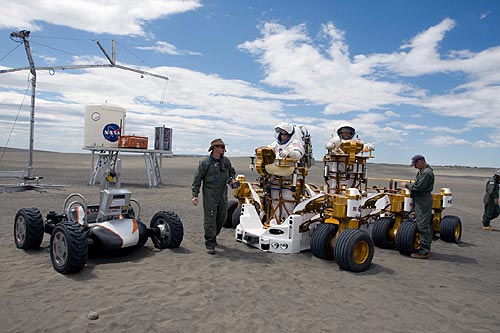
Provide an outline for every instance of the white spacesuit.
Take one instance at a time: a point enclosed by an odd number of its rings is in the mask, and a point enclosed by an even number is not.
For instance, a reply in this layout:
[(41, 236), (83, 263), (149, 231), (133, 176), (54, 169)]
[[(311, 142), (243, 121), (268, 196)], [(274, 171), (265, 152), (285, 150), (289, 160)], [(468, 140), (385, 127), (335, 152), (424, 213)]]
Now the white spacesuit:
[(361, 152), (370, 152), (374, 150), (373, 144), (365, 144), (357, 138), (354, 127), (348, 124), (342, 124), (337, 130), (337, 136), (333, 136), (325, 145), (325, 147), (329, 153), (328, 158), (325, 158), (325, 169), (324, 173), (325, 179), (328, 185), (328, 191), (331, 193), (339, 193), (347, 188), (352, 187), (355, 181), (357, 181), (356, 170), (352, 170), (352, 166), (346, 164), (347, 160), (348, 159), (340, 157), (343, 154), (349, 153), (342, 151), (341, 147), (344, 142), (350, 141), (364, 144)]
[[(325, 147), (328, 151), (333, 149), (335, 153), (343, 153), (340, 147), (342, 143), (348, 140), (355, 140), (362, 141), (357, 138), (355, 130), (351, 125), (347, 124), (342, 124), (337, 130), (337, 136), (332, 136), (332, 138), (325, 143)], [(363, 152), (368, 152), (375, 150), (373, 144), (364, 144)]]
[(299, 132), (295, 130), (295, 126), (291, 124), (282, 122), (275, 127), (276, 135), (276, 140), (268, 146), (273, 149), (276, 155), (276, 158), (281, 159), (288, 158), (296, 160), (300, 160), (304, 154), (305, 151), (303, 143)]
[[(283, 222), (288, 215), (292, 214), (294, 208), (296, 203), (293, 194), (296, 189), (297, 174), (295, 171), (292, 175), (286, 176), (274, 176), (270, 178), (271, 186), (270, 195), (272, 202), (274, 217), (278, 224)], [(287, 159), (298, 161), (305, 155), (305, 149), (302, 138), (302, 133), (300, 128), (288, 123), (279, 123), (275, 128), (276, 134), (276, 140), (268, 146), (275, 152), (277, 161)]]

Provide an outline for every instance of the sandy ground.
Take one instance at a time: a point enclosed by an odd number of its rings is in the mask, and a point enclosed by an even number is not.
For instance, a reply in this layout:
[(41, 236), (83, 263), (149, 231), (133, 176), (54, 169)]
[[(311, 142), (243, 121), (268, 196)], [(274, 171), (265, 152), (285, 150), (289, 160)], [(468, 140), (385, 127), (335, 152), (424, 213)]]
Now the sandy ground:
[[(22, 207), (38, 207), (44, 216), (50, 210), (61, 211), (64, 200), (70, 193), (79, 192), (91, 203), (97, 203), (99, 187), (87, 185), (90, 169), (90, 154), (65, 154), (35, 152), (35, 174), (44, 176), (42, 184), (64, 184), (64, 191), (0, 193), (0, 326), (2, 332), (438, 332), (497, 332), (500, 324), (500, 232), (486, 232), (481, 229), (482, 201), (485, 181), (493, 172), (487, 169), (448, 167), (435, 167), (436, 188), (446, 186), (453, 190), (454, 206), (444, 213), (460, 216), (463, 224), (463, 235), (461, 244), (451, 244), (438, 240), (433, 243), (432, 260), (416, 260), (401, 255), (396, 251), (376, 248), (372, 264), (367, 271), (357, 274), (341, 270), (336, 263), (318, 259), (309, 252), (291, 255), (282, 255), (265, 253), (235, 241), (233, 229), (224, 229), (218, 239), (220, 245), (215, 256), (206, 254), (203, 241), (202, 210), (190, 204), (190, 186), (199, 158), (183, 157), (167, 158), (163, 160), (165, 184), (156, 188), (148, 188), (144, 162), (139, 156), (123, 156), (123, 187), (132, 191), (132, 196), (141, 203), (141, 220), (148, 224), (155, 212), (162, 210), (173, 210), (181, 217), (184, 227), (184, 239), (179, 249), (156, 250), (149, 239), (144, 248), (121, 256), (92, 255), (81, 273), (70, 275), (59, 274), (52, 267), (49, 255), (49, 236), (45, 235), (41, 249), (34, 252), (16, 249), (13, 238), (13, 223), (16, 212)], [(393, 177), (413, 179), (416, 171), (408, 166), (369, 164), (370, 177)], [(27, 164), (27, 152), (7, 150), (0, 163), (0, 170), (24, 170)], [(251, 179), (257, 176), (248, 169), (248, 158), (232, 158), (237, 171)], [(311, 169), (308, 182), (322, 184), (320, 163)], [(87, 319), (89, 311), (96, 311), (100, 317), (96, 320)], [(491, 224), (500, 231), (499, 220)]]

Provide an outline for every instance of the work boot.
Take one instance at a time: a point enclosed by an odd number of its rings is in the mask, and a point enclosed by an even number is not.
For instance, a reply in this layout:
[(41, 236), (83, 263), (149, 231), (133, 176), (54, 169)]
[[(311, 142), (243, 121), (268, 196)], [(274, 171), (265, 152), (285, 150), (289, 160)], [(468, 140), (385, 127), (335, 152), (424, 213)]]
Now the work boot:
[(429, 253), (421, 253), (415, 252), (417, 253), (413, 253), (409, 256), (412, 258), (419, 259), (429, 259)]
[(215, 250), (215, 248), (209, 248), (208, 250), (207, 248), (207, 253), (212, 255), (216, 253)]
[(494, 229), (489, 225), (487, 226), (483, 226), (483, 230), (487, 231), (491, 231)]

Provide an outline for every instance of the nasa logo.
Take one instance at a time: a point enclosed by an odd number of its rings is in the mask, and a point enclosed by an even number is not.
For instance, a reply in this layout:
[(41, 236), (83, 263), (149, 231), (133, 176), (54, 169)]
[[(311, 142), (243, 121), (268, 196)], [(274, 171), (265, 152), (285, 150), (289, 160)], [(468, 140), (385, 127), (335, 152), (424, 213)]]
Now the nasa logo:
[(120, 129), (119, 125), (112, 123), (105, 125), (103, 129), (103, 135), (105, 139), (111, 142), (117, 142), (121, 133), (121, 129)]

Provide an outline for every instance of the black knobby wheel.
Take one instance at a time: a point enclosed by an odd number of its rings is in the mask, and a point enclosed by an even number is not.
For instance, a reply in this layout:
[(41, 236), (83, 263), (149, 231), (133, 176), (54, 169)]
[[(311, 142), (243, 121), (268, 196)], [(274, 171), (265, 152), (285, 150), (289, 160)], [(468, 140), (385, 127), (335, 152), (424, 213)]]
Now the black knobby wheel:
[(14, 240), (17, 248), (28, 250), (29, 249), (38, 249), (42, 243), (44, 232), (44, 225), (42, 216), (40, 212), (37, 208), (22, 208), (17, 213), (15, 217), (14, 230)]
[(151, 237), (155, 247), (160, 249), (171, 248), (178, 248), (180, 245), (183, 239), (184, 232), (182, 223), (179, 217), (175, 212), (171, 211), (160, 211), (155, 214), (152, 219), (150, 223), (150, 228), (154, 229)]
[(393, 232), (392, 234), (395, 220), (391, 217), (381, 217), (374, 223), (371, 235), (375, 246), (382, 248), (393, 248), (395, 244), (395, 238)]
[(52, 232), (50, 240), (50, 257), (54, 268), (58, 273), (66, 274), (77, 273), (83, 269), (88, 259), (88, 250), (87, 231), (79, 224), (75, 222), (66, 221), (57, 224)]
[(396, 247), (402, 255), (409, 255), (417, 251), (420, 247), (420, 234), (417, 230), (417, 226), (415, 222), (406, 220), (402, 223), (398, 229), (396, 236)]
[(242, 205), (238, 205), (234, 210), (233, 214), (232, 215), (232, 224), (233, 228), (236, 228), (240, 222), (240, 217), (241, 213)]
[(456, 216), (451, 215), (447, 215), (442, 218), (440, 225), (440, 238), (444, 241), (454, 243), (459, 243), (461, 239), (462, 231), (462, 226), (460, 218)]
[(235, 210), (239, 204), (239, 202), (234, 200), (230, 200), (227, 205), (226, 213), (226, 217), (223, 227), (228, 228), (233, 228), (232, 218)]
[(321, 223), (315, 228), (310, 241), (311, 253), (312, 251), (313, 255), (319, 258), (327, 260), (334, 260), (334, 250), (335, 237), (337, 233), (339, 227), (337, 224), (327, 223)]
[(371, 264), (374, 253), (374, 246), (373, 241), (368, 233), (359, 229), (347, 229), (342, 231), (337, 238), (334, 248), (334, 256), (337, 263), (342, 269), (354, 272), (364, 272)]

